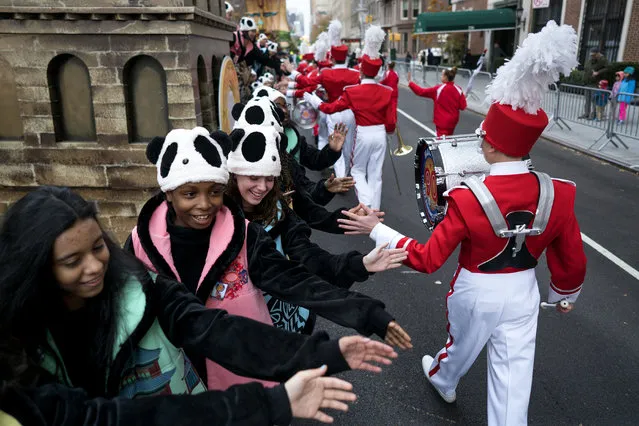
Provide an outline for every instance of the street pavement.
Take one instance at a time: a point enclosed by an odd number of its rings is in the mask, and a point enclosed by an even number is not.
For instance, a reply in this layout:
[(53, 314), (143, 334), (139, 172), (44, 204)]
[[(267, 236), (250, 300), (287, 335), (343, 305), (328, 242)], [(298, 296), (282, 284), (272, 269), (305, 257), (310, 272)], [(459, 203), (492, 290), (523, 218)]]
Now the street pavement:
[[(639, 245), (637, 217), (639, 210), (639, 176), (630, 172), (548, 141), (540, 140), (531, 153), (534, 167), (553, 176), (575, 181), (577, 185), (576, 213), (583, 233), (605, 249), (596, 250), (585, 244), (588, 269), (582, 293), (572, 313), (563, 316), (553, 310), (540, 311), (533, 385), (529, 414), (530, 425), (639, 425), (639, 273)], [(354, 284), (353, 289), (384, 301), (388, 310), (413, 338), (414, 349), (400, 352), (398, 359), (378, 375), (357, 371), (338, 375), (353, 382), (358, 398), (347, 413), (335, 413), (335, 423), (347, 425), (419, 425), (486, 424), (486, 356), (484, 351), (457, 387), (457, 403), (445, 404), (428, 383), (422, 373), (421, 358), (424, 354), (434, 355), (446, 342), (445, 296), (456, 265), (457, 251), (440, 270), (431, 275), (417, 273), (405, 267), (377, 274), (366, 282)], [(385, 161), (382, 208), (386, 213), (386, 224), (424, 243), (430, 234), (420, 221), (415, 200), (413, 153), (407, 156), (394, 158), (401, 190), (399, 195), (388, 156)], [(356, 236), (336, 236), (315, 231), (312, 239), (331, 252), (354, 250), (366, 252), (373, 248), (372, 239)], [(415, 96), (403, 87), (400, 91), (399, 108), (433, 130), (432, 102)], [(405, 143), (415, 146), (419, 137), (429, 137), (428, 132), (399, 113), (398, 121)], [(463, 111), (456, 134), (473, 133), (483, 116)], [(320, 319), (316, 330), (327, 330), (332, 337), (351, 335), (353, 331)], [(536, 270), (543, 301), (548, 291), (549, 275), (543, 257)], [(357, 201), (352, 192), (344, 196), (335, 196), (328, 209), (354, 206)], [(628, 264), (628, 272), (603, 255), (606, 250)], [(294, 425), (307, 425), (313, 422), (299, 421)]]

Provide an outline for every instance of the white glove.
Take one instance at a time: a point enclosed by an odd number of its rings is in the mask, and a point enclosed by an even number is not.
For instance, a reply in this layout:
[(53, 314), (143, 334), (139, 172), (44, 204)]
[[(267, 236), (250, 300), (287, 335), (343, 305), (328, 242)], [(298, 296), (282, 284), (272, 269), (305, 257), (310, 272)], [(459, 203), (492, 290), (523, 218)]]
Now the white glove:
[(288, 82), (288, 89), (296, 89), (297, 87), (297, 86), (296, 82), (292, 81)]
[(304, 93), (304, 100), (310, 103), (313, 107), (317, 109), (321, 105), (322, 101), (317, 95), (308, 93)]

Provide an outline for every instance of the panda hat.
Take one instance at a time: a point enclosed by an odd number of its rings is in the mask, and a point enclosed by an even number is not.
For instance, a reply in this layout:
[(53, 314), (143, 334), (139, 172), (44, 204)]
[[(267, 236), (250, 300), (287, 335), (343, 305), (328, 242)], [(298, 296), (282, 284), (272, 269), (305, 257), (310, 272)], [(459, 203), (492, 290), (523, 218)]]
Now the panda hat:
[(280, 98), (286, 100), (286, 96), (279, 91), (273, 88), (266, 86), (261, 86), (257, 88), (252, 92), (253, 98), (266, 97), (273, 102)]
[(156, 165), (158, 184), (163, 192), (171, 191), (186, 183), (213, 182), (224, 184), (228, 183), (229, 175), (226, 158), (232, 147), (232, 141), (226, 133), (219, 131), (209, 133), (204, 127), (196, 127), (192, 129), (173, 129), (164, 137), (155, 137), (148, 145), (146, 149), (146, 155), (149, 161)]
[(243, 128), (237, 128), (231, 132), (231, 137), (233, 145), (233, 149), (228, 156), (228, 168), (229, 172), (237, 175), (248, 176), (272, 176), (276, 177), (280, 176), (281, 170), (281, 164), (279, 150), (281, 140), (281, 136), (273, 126), (249, 125)]
[(253, 91), (254, 91), (261, 87), (263, 87), (263, 84), (261, 82), (257, 81), (256, 81), (252, 83), (251, 84), (250, 86)]
[(263, 76), (265, 79), (270, 81), (273, 82), (275, 81), (275, 78), (273, 74), (269, 72), (265, 72), (263, 75)]
[(262, 96), (251, 99), (246, 105), (239, 103), (234, 106), (232, 110), (232, 115), (235, 120), (234, 129), (242, 129), (248, 126), (254, 125), (268, 127), (273, 127), (278, 133), (284, 131), (282, 124), (284, 117), (284, 113), (267, 97)]
[(257, 31), (258, 29), (257, 25), (254, 19), (250, 17), (244, 17), (240, 18), (240, 24), (239, 22), (240, 30), (241, 31)]

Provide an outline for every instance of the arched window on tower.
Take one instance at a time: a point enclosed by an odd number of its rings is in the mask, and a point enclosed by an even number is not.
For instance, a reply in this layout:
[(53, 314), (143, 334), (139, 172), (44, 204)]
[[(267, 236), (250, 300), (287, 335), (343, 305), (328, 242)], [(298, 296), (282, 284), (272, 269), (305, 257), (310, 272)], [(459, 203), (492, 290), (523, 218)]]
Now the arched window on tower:
[(56, 141), (96, 141), (96, 131), (89, 71), (85, 64), (78, 57), (68, 54), (61, 54), (52, 59), (48, 67), (47, 74)]
[(200, 106), (200, 111), (202, 119), (202, 124), (207, 130), (212, 131), (213, 129), (213, 115), (210, 94), (210, 82), (207, 76), (207, 72), (203, 57), (200, 55), (197, 60), (197, 70)]
[(20, 112), (16, 88), (14, 72), (9, 63), (0, 57), (0, 99), (3, 99), (0, 103), (0, 140), (21, 140), (23, 137), (23, 127)]
[(211, 86), (211, 101), (213, 116), (213, 120), (216, 128), (219, 128), (219, 104), (218, 100), (219, 96), (219, 85), (221, 66), (221, 61), (214, 56), (212, 56), (211, 63), (211, 73), (212, 77)]
[(168, 105), (166, 75), (160, 63), (155, 59), (146, 55), (140, 55), (130, 59), (125, 65), (123, 74), (129, 138), (129, 142), (147, 142), (156, 136), (164, 136), (170, 129), (168, 114)]

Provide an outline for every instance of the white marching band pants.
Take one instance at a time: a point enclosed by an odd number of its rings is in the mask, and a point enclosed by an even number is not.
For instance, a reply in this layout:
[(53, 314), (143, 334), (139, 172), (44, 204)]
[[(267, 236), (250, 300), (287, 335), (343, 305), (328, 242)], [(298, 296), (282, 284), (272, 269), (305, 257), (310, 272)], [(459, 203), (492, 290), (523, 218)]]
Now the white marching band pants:
[(429, 371), (432, 383), (442, 392), (449, 395), (455, 390), (460, 379), (470, 368), (485, 345), (487, 345), (488, 376), (487, 409), (489, 426), (515, 426), (527, 424), (527, 415), (532, 382), (537, 322), (540, 298), (534, 269), (508, 274), (485, 274), (473, 273), (459, 267), (447, 296), (447, 313), (449, 325), (449, 336), (445, 347), (437, 353)]
[(349, 109), (326, 116), (327, 120), (328, 135), (332, 134), (336, 125), (342, 123), (346, 125), (348, 129), (342, 149), (342, 154), (341, 156), (334, 165), (335, 175), (337, 177), (346, 177), (350, 171), (350, 164), (353, 147), (355, 128), (356, 126), (354, 113)]
[(362, 203), (374, 209), (379, 209), (381, 205), (382, 181), (382, 173), (386, 147), (386, 131), (384, 125), (375, 125), (373, 126), (357, 126), (355, 140), (351, 160), (351, 175), (355, 181), (355, 187), (358, 199)]
[(319, 112), (318, 125), (319, 126), (318, 131), (318, 138), (317, 149), (322, 150), (328, 143), (328, 136), (329, 136), (327, 124), (327, 115), (321, 111), (317, 111)]

